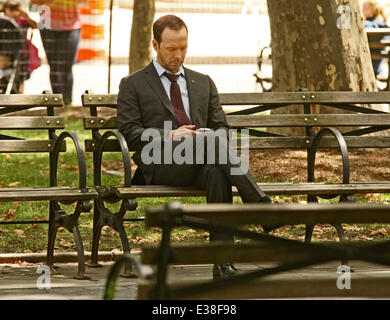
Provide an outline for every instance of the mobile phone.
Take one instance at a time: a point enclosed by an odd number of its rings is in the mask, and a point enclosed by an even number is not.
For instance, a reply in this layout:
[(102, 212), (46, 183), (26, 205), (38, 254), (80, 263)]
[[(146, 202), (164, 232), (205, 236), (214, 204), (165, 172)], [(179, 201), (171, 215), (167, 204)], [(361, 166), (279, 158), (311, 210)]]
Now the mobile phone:
[(199, 128), (195, 130), (202, 133), (212, 132), (214, 130), (207, 128)]

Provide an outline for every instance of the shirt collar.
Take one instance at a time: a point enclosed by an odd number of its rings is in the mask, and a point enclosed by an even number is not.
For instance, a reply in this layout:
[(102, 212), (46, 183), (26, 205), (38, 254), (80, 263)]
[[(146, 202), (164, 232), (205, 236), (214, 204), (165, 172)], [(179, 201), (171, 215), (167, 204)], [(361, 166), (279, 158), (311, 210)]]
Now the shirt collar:
[[(156, 58), (154, 58), (153, 61), (154, 66), (160, 78), (162, 76), (164, 72), (171, 73), (163, 67), (157, 62)], [(180, 75), (184, 77), (185, 75), (184, 69), (182, 65), (181, 65), (177, 73), (174, 74), (179, 75)]]

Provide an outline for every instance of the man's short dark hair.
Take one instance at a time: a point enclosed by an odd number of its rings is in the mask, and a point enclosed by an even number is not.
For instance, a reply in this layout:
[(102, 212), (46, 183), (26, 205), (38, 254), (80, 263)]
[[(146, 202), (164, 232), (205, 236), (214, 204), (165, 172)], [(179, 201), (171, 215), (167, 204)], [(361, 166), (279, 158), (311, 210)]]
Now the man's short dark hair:
[(153, 25), (153, 35), (155, 40), (160, 44), (161, 40), (161, 36), (165, 28), (168, 28), (173, 30), (178, 31), (185, 27), (188, 33), (188, 29), (186, 25), (183, 20), (178, 17), (174, 15), (165, 15), (156, 20)]

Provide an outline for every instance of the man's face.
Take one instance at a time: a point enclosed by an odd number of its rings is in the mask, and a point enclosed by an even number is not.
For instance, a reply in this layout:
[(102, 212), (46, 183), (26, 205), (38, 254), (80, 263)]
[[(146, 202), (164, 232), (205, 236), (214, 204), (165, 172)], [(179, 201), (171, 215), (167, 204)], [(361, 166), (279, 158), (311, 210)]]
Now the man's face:
[(177, 31), (167, 28), (165, 28), (161, 35), (161, 40), (160, 44), (155, 40), (153, 40), (153, 47), (157, 54), (157, 62), (167, 70), (172, 73), (176, 73), (184, 61), (187, 51), (188, 33), (185, 27)]

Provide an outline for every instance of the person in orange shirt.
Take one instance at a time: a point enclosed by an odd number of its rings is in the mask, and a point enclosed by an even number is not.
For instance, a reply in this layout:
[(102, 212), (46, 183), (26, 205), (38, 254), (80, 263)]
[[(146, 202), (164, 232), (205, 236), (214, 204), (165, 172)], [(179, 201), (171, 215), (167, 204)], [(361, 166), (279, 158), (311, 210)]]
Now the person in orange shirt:
[(73, 75), (72, 68), (75, 62), (79, 43), (81, 30), (80, 11), (80, 6), (85, 4), (87, 0), (70, 0), (66, 1), (54, 0), (32, 0), (31, 3), (41, 6), (47, 6), (41, 8), (48, 8), (48, 12), (45, 12), (45, 18), (50, 17), (40, 25), (40, 32), (43, 44), (50, 69), (50, 80), (53, 93), (62, 94), (64, 99), (64, 104), (70, 105), (72, 101), (73, 85)]

